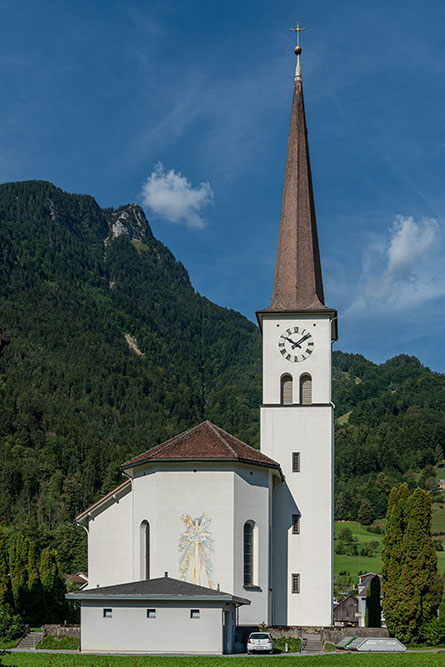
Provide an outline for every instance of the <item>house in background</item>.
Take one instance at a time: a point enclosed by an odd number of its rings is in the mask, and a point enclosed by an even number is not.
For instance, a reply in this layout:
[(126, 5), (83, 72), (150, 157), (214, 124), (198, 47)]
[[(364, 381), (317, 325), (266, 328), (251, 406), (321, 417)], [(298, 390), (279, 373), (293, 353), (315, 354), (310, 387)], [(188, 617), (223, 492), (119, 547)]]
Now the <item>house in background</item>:
[[(334, 621), (335, 625), (356, 627), (365, 627), (367, 592), (373, 578), (378, 577), (381, 585), (381, 576), (371, 572), (359, 576), (358, 586), (358, 590), (357, 594), (349, 594), (339, 603), (334, 608)], [(382, 593), (380, 593), (380, 603), (382, 603)], [(384, 620), (382, 615), (382, 627), (384, 627)], [(383, 589), (380, 584), (380, 591)]]
[(348, 627), (358, 627), (360, 624), (361, 614), (359, 610), (359, 598), (355, 595), (351, 594), (346, 597), (334, 607), (334, 625)]
[(72, 587), (78, 590), (81, 590), (87, 587), (88, 583), (88, 573), (84, 572), (80, 572), (73, 574), (64, 574), (65, 584), (71, 583)]

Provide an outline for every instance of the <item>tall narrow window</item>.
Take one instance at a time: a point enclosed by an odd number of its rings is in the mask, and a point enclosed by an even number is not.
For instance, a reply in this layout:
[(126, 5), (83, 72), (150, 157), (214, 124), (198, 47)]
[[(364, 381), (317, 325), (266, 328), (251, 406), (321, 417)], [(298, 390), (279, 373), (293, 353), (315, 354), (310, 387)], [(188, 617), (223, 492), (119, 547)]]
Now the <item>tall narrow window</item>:
[(300, 403), (304, 405), (308, 405), (312, 403), (312, 377), (308, 374), (303, 374), (300, 378)]
[(281, 377), (281, 405), (291, 405), (293, 402), (293, 383), (291, 375), (286, 374)]
[(293, 452), (292, 455), (292, 472), (300, 472), (300, 453), (298, 452)]
[(253, 559), (254, 553), (254, 523), (249, 521), (244, 524), (244, 560), (243, 564), (244, 580), (244, 586), (253, 585), (254, 567)]
[(300, 533), (300, 514), (293, 514), (292, 517), (292, 534), (297, 535), (301, 534)]
[(300, 574), (296, 574), (294, 573), (291, 575), (292, 579), (292, 594), (296, 594), (300, 593)]
[(141, 575), (141, 579), (150, 579), (150, 525), (148, 521), (144, 520), (141, 524), (140, 531), (140, 550), (141, 556), (140, 561)]

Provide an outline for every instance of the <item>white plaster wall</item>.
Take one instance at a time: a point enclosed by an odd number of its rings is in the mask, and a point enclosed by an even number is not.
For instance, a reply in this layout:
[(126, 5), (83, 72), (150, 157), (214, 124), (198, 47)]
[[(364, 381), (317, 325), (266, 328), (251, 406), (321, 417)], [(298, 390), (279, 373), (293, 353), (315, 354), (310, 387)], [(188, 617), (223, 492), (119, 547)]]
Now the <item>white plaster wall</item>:
[[(198, 518), (205, 512), (212, 518), (208, 528), (213, 539), (214, 553), (208, 552), (215, 569), (213, 580), (214, 588), (219, 583), (222, 591), (233, 592), (233, 547), (231, 537), (233, 533), (233, 496), (234, 474), (231, 469), (216, 470), (204, 465), (195, 472), (193, 467), (188, 464), (171, 464), (149, 466), (137, 471), (133, 484), (134, 506), (133, 532), (135, 540), (135, 546), (133, 554), (133, 581), (145, 578), (140, 566), (140, 523), (146, 519), (150, 524), (150, 577), (155, 578), (163, 576), (166, 570), (172, 578), (180, 578), (180, 558), (182, 554), (179, 550), (178, 545), (181, 534), (188, 529), (181, 520), (182, 514), (189, 514), (192, 519)], [(210, 586), (205, 571), (200, 581), (197, 577), (193, 582), (193, 572), (190, 568), (186, 581), (204, 586)]]
[[(212, 518), (209, 528), (214, 544), (214, 553), (210, 555), (214, 568), (213, 587), (220, 585), (221, 590), (249, 599), (253, 603), (240, 609), (240, 622), (248, 624), (267, 621), (269, 529), (269, 469), (240, 464), (200, 464), (199, 468), (185, 464), (161, 464), (157, 467), (147, 466), (139, 471), (134, 481), (134, 528), (135, 546), (133, 560), (133, 580), (144, 578), (140, 563), (140, 524), (144, 519), (150, 522), (151, 548), (150, 572), (152, 578), (163, 576), (166, 570), (173, 578), (181, 578), (180, 565), (181, 552), (177, 549), (180, 537), (186, 528), (180, 517), (187, 512), (194, 520), (205, 512)], [(243, 588), (243, 527), (246, 520), (253, 520), (257, 526), (258, 542), (258, 589), (249, 591)], [(204, 572), (203, 579), (193, 582), (208, 587), (210, 582)], [(185, 581), (193, 583), (192, 568)]]
[[(251, 600), (251, 606), (242, 606), (239, 610), (239, 624), (254, 625), (269, 621), (268, 599), (269, 577), (269, 495), (270, 473), (269, 469), (258, 468), (238, 467), (235, 478), (234, 491), (235, 512), (234, 517), (234, 549), (235, 553), (234, 566), (234, 594)], [(244, 525), (247, 520), (255, 522), (254, 541), (254, 578), (255, 588), (244, 588), (243, 575), (243, 535)]]
[[(263, 452), (281, 463), (286, 482), (274, 491), (273, 529), (273, 581), (274, 597), (273, 624), (296, 625), (330, 625), (332, 617), (332, 539), (333, 521), (332, 442), (333, 410), (329, 407), (306, 406), (284, 407), (277, 406), (261, 408), (261, 440)], [(301, 513), (300, 535), (292, 535), (291, 516), (296, 513)], [(291, 573), (300, 573), (300, 594), (291, 594)], [(292, 472), (292, 452), (300, 452), (300, 472)]]
[[(293, 403), (299, 403), (299, 379), (301, 374), (308, 373), (312, 376), (312, 403), (328, 403), (331, 399), (331, 327), (329, 315), (306, 316), (300, 314), (296, 316), (284, 314), (278, 317), (264, 316), (263, 324), (263, 404), (280, 404), (280, 379), (283, 374), (290, 374), (293, 379)], [(314, 351), (306, 360), (299, 362), (289, 362), (280, 353), (278, 343), (281, 334), (287, 329), (295, 326), (302, 327), (312, 335), (314, 343)]]
[(110, 499), (109, 503), (97, 510), (88, 522), (88, 571), (89, 579), (88, 588), (130, 582), (133, 578), (132, 555), (132, 502), (131, 485), (128, 485), (123, 496), (118, 500)]
[[(133, 601), (82, 601), (81, 610), (81, 651), (115, 652), (186, 653), (222, 653), (222, 614), (221, 603), (202, 602), (162, 601), (145, 602)], [(156, 619), (147, 618), (146, 613), (147, 608), (156, 608)], [(200, 619), (190, 619), (191, 608), (200, 610)], [(112, 618), (103, 618), (103, 608), (112, 608)]]

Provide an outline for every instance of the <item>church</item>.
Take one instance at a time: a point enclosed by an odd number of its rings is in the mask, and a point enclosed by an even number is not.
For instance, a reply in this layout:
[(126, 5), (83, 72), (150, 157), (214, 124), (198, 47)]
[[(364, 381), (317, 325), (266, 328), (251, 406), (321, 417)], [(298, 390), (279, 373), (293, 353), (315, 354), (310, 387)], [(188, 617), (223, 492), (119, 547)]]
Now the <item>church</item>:
[[(122, 470), (125, 482), (77, 516), (77, 521), (88, 533), (89, 588), (75, 595), (82, 603), (82, 634), (89, 623), (100, 635), (107, 617), (112, 621), (113, 609), (139, 597), (138, 603), (156, 616), (153, 599), (174, 607), (179, 596), (199, 608), (187, 610), (187, 618), (209, 604), (226, 606), (225, 623), (241, 625), (330, 626), (332, 622), (333, 538), (333, 448), (334, 406), (331, 400), (331, 343), (337, 339), (337, 312), (325, 306), (311, 173), (300, 63), (301, 47), (295, 47), (297, 57), (272, 301), (270, 306), (256, 312), (263, 339), (263, 389), (260, 451), (207, 421), (123, 463)], [(231, 643), (226, 641), (221, 651), (230, 651)]]

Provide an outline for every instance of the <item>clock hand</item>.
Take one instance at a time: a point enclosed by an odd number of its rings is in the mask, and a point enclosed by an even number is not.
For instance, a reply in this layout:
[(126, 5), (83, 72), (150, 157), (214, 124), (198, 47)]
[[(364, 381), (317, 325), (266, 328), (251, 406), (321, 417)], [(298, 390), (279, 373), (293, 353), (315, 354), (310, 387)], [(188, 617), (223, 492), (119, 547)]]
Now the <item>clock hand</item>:
[(304, 342), (306, 339), (310, 337), (310, 335), (309, 333), (304, 336), (296, 343), (294, 343), (294, 347), (296, 346), (300, 347), (300, 343)]
[(293, 348), (291, 349), (293, 349), (297, 346), (298, 346), (300, 345), (291, 339), (287, 337), (283, 337), (286, 338), (284, 339), (288, 341), (292, 344)]

